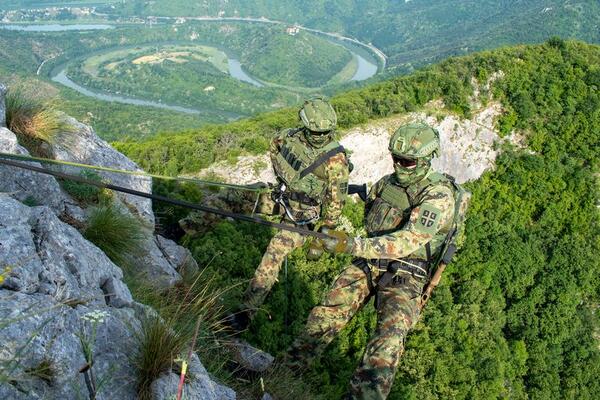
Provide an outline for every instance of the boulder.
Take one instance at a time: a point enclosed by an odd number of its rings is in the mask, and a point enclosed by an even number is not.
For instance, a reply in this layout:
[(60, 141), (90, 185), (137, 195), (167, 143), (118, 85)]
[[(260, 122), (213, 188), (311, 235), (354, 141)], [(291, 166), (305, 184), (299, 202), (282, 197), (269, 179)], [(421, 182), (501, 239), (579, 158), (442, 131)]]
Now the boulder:
[(174, 269), (175, 268), (180, 274), (190, 273), (195, 275), (199, 270), (198, 265), (192, 256), (190, 250), (178, 245), (174, 241), (165, 238), (159, 235), (158, 234), (155, 238), (158, 247)]
[[(47, 205), (60, 216), (68, 216), (72, 219), (81, 223), (86, 219), (83, 211), (74, 200), (62, 191), (57, 181), (51, 176), (19, 168), (2, 165), (0, 165), (0, 192), (5, 192), (10, 194), (14, 198), (32, 205)], [(17, 138), (11, 131), (5, 128), (0, 128), (0, 152), (21, 155), (29, 155), (28, 151), (18, 143)], [(41, 167), (40, 163), (34, 162), (28, 163), (34, 166)]]
[[(217, 383), (212, 380), (196, 355), (194, 354), (188, 368), (187, 375), (190, 381), (184, 384), (183, 393), (183, 398), (190, 400), (236, 400), (236, 394), (233, 390)], [(170, 372), (162, 374), (160, 378), (153, 382), (151, 389), (152, 391), (152, 396), (154, 400), (168, 400), (173, 399), (177, 392), (180, 379), (179, 370), (178, 373)]]
[[(29, 207), (5, 194), (0, 194), (0, 269), (11, 268), (0, 288), (0, 365), (10, 365), (10, 383), (0, 385), (0, 398), (21, 399), (65, 399), (88, 398), (84, 377), (80, 370), (86, 363), (80, 339), (82, 334), (91, 345), (94, 358), (93, 370), (98, 381), (105, 380), (97, 395), (98, 400), (118, 399), (133, 400), (137, 398), (135, 386), (136, 375), (131, 356), (137, 345), (135, 332), (140, 330), (142, 317), (156, 314), (151, 308), (135, 302), (122, 279), (122, 272), (102, 251), (84, 239), (76, 229), (60, 220), (48, 206)], [(194, 356), (190, 368), (190, 381), (186, 386), (187, 399), (235, 399), (235, 392), (213, 381), (198, 358)], [(172, 397), (178, 381), (178, 374), (167, 372), (152, 385), (159, 399)], [(97, 326), (95, 340), (91, 341), (92, 323), (86, 320), (91, 313), (101, 313), (102, 317)]]
[(273, 356), (263, 351), (252, 346), (243, 340), (236, 339), (232, 341), (231, 346), (237, 362), (245, 369), (249, 371), (261, 373), (267, 370), (272, 364), (274, 360)]
[[(113, 148), (105, 141), (98, 137), (90, 126), (83, 124), (72, 118), (68, 117), (68, 122), (74, 127), (74, 132), (64, 133), (49, 149), (56, 160), (73, 162), (111, 168), (121, 170), (143, 172), (135, 163)], [(97, 173), (112, 184), (147, 193), (152, 193), (152, 180), (148, 177), (122, 174), (109, 172), (97, 171)], [(117, 193), (118, 197), (127, 205), (129, 209), (150, 227), (154, 227), (155, 220), (151, 200), (140, 197), (122, 193)], [(62, 167), (63, 171), (77, 174), (81, 169), (72, 167)]]

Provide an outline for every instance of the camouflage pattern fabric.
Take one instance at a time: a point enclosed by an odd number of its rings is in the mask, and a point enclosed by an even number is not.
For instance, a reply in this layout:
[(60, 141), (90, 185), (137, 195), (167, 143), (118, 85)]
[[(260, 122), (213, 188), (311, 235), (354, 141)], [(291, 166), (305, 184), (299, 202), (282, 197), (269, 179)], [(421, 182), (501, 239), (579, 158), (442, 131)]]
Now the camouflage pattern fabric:
[[(376, 332), (368, 343), (360, 365), (352, 377), (350, 387), (351, 397), (355, 399), (385, 399), (391, 388), (407, 334), (417, 321), (419, 316), (419, 300), (425, 281), (417, 279), (408, 274), (400, 274), (395, 279), (395, 283), (377, 291), (380, 299)], [(369, 301), (371, 293), (365, 272), (357, 266), (351, 265), (338, 276), (322, 304), (314, 308), (309, 315), (304, 335), (296, 340), (290, 352), (294, 357), (287, 362), (293, 366), (300, 364), (309, 364), (335, 337), (358, 311)], [(374, 284), (378, 281), (381, 271), (372, 269)]]
[[(326, 182), (326, 188), (320, 206), (310, 206), (290, 200), (290, 205), (298, 219), (302, 219), (315, 215), (321, 218), (316, 225), (334, 226), (341, 215), (347, 193), (348, 171), (348, 161), (344, 153), (340, 153), (332, 157), (313, 172), (318, 178)], [(280, 269), (285, 257), (295, 249), (301, 247), (305, 241), (305, 237), (293, 232), (281, 231), (274, 236), (269, 244), (244, 296), (243, 305), (251, 311), (258, 309), (263, 303), (267, 295), (277, 280)], [(271, 145), (271, 157), (279, 149), (287, 136), (287, 132), (276, 136)], [(261, 198), (258, 205), (259, 211), (272, 210), (274, 205), (272, 200)], [(284, 222), (293, 223), (286, 218), (281, 209), (280, 214), (284, 218)]]
[(279, 272), (282, 264), (286, 256), (290, 254), (293, 250), (303, 245), (306, 239), (298, 233), (286, 231), (279, 231), (271, 240), (254, 275), (244, 296), (243, 306), (252, 313), (256, 311), (263, 303), (270, 290), (278, 279)]

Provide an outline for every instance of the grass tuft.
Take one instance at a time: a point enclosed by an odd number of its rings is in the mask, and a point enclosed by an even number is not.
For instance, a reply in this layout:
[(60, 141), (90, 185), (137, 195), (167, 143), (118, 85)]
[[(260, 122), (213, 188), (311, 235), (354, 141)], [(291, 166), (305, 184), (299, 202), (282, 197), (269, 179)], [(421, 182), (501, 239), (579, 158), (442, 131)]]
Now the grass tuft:
[(94, 208), (91, 210), (87, 225), (83, 233), (84, 237), (96, 245), (114, 262), (122, 267), (128, 265), (135, 256), (141, 252), (141, 246), (145, 236), (143, 230), (141, 223), (133, 216), (120, 210), (114, 204), (105, 204)]
[(178, 369), (176, 359), (181, 357), (186, 358), (197, 326), (199, 327), (198, 335), (194, 350), (203, 351), (221, 346), (215, 335), (222, 330), (220, 298), (227, 289), (217, 288), (213, 283), (213, 279), (203, 272), (192, 275), (184, 276), (183, 280), (174, 286), (161, 292), (157, 291), (153, 288), (138, 281), (131, 289), (136, 300), (152, 306), (160, 315), (149, 317), (143, 321), (141, 330), (137, 336), (138, 340), (138, 347), (133, 359), (137, 369), (137, 388), (139, 399), (150, 399), (151, 393), (150, 388), (152, 383), (162, 373)]
[[(103, 189), (91, 185), (66, 179), (59, 179), (62, 188), (73, 198), (83, 205), (99, 204), (103, 190)], [(102, 178), (99, 174), (93, 171), (83, 170), (78, 175), (83, 178), (97, 182), (101, 182)]]
[(63, 114), (56, 110), (53, 104), (33, 93), (33, 89), (26, 89), (22, 86), (18, 85), (9, 89), (6, 95), (6, 120), (7, 126), (12, 132), (16, 134), (21, 144), (38, 155), (41, 143), (53, 143), (61, 133), (66, 133), (73, 132), (74, 128), (66, 120)]
[(24, 370), (25, 373), (31, 376), (42, 380), (48, 383), (52, 383), (56, 376), (56, 372), (54, 367), (52, 363), (47, 359), (43, 359), (39, 364), (34, 367)]

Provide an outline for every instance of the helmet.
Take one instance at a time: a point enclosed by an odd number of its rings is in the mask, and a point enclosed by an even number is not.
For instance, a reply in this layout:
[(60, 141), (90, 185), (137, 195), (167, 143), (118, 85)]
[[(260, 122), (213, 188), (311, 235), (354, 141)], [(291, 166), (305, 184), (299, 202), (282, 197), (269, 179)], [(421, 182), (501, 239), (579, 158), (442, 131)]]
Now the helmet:
[(320, 97), (314, 99), (306, 100), (301, 108), (299, 112), (299, 116), (304, 126), (308, 129), (314, 132), (327, 132), (332, 130), (336, 127), (337, 121), (337, 116), (331, 104)]
[(400, 185), (405, 186), (415, 183), (423, 179), (429, 172), (431, 168), (431, 161), (434, 155), (436, 155), (439, 149), (439, 132), (426, 124), (420, 122), (407, 124), (398, 128), (391, 138), (389, 144), (389, 151), (391, 152), (394, 162), (394, 168), (397, 181)]

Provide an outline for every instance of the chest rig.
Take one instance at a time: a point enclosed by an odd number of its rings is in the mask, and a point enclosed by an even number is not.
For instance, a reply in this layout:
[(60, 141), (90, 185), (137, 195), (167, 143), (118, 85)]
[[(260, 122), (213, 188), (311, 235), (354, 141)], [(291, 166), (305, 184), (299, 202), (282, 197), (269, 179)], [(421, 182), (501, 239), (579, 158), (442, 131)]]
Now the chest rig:
[[(394, 178), (390, 175), (377, 191), (375, 199), (367, 206), (367, 213), (365, 219), (365, 226), (369, 238), (389, 234), (398, 230), (407, 223), (410, 217), (412, 210), (420, 204), (433, 185), (446, 185), (451, 187), (451, 183), (444, 175), (434, 172), (417, 184), (404, 188), (394, 183)], [(418, 264), (422, 275), (427, 268), (433, 257), (441, 248), (451, 227), (447, 226), (439, 230), (429, 244), (419, 249), (409, 256), (407, 265)], [(382, 267), (392, 260), (378, 260)]]
[[(285, 138), (284, 142), (274, 160), (273, 167), (279, 181), (284, 184), (289, 192), (300, 194), (307, 200), (312, 200), (313, 203), (318, 204), (322, 202), (323, 197), (327, 184), (327, 176), (315, 173), (316, 169), (335, 154), (345, 151), (336, 140), (329, 143), (321, 148), (314, 148), (301, 139), (301, 131), (295, 130), (291, 130)], [(316, 165), (317, 161), (321, 161)]]

